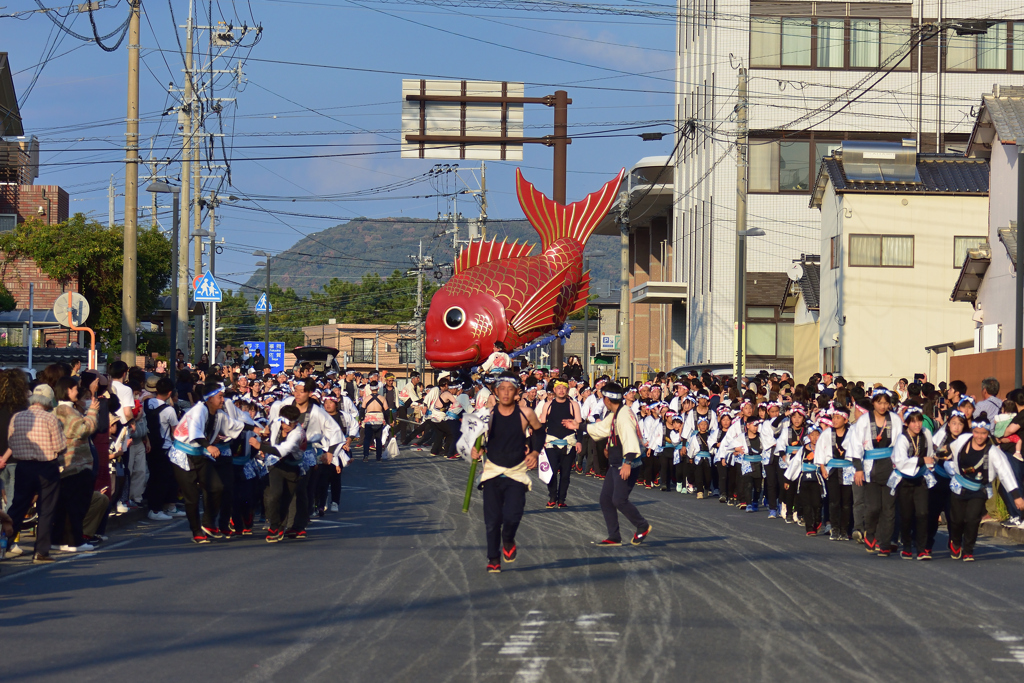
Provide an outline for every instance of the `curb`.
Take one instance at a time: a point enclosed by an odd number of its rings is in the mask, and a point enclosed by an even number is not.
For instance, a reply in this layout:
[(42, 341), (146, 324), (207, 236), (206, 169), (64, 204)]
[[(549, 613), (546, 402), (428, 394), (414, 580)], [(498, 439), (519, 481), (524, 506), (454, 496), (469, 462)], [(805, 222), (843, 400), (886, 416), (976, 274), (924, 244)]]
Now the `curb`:
[(1018, 528), (1010, 528), (1004, 527), (999, 521), (989, 520), (981, 523), (980, 533), (985, 536), (994, 537), (1009, 540), (1016, 543), (1024, 544), (1024, 529)]

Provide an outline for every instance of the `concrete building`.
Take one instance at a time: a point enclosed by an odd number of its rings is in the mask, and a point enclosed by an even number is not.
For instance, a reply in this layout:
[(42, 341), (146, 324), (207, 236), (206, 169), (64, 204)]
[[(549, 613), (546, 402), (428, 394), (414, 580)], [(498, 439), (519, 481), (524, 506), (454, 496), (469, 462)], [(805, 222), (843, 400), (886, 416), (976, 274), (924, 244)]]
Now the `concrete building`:
[[(892, 141), (913, 138), (922, 152), (963, 152), (973, 123), (963, 115), (995, 81), (1024, 85), (1024, 23), (1006, 19), (1021, 15), (1019, 3), (1003, 0), (979, 0), (970, 3), (908, 2), (777, 2), (742, 0), (707, 4), (698, 0), (678, 1), (676, 120), (680, 137), (675, 156), (675, 196), (668, 240), (673, 261), (667, 267), (674, 281), (687, 284), (686, 324), (666, 327), (684, 334), (673, 348), (685, 349), (686, 363), (730, 363), (733, 355), (736, 236), (737, 155), (735, 146), (738, 67), (746, 67), (749, 125), (748, 228), (762, 228), (767, 235), (747, 240), (749, 272), (785, 272), (801, 254), (819, 253), (822, 214), (807, 205), (821, 160), (845, 140)], [(989, 16), (998, 21), (982, 35), (957, 36), (951, 24)], [(922, 24), (943, 21), (942, 46), (932, 32), (921, 33)]]
[[(970, 310), (950, 300), (949, 293), (958, 277), (957, 260), (967, 242), (985, 238), (988, 228), (988, 163), (984, 160), (952, 155), (916, 154), (913, 145), (850, 142), (823, 160), (809, 205), (821, 213), (821, 254), (819, 340), (821, 370), (843, 375), (849, 379), (893, 386), (898, 379), (929, 371), (930, 360), (926, 347), (970, 336), (974, 327)], [(941, 373), (928, 379), (935, 382), (951, 379)]]
[(1017, 272), (1016, 253), (1019, 236), (1017, 223), (1018, 143), (1024, 144), (1024, 88), (996, 85), (991, 94), (983, 95), (966, 153), (972, 157), (987, 160), (990, 173), (990, 196), (987, 228), (982, 238), (968, 245), (960, 256), (960, 272), (951, 296), (952, 300), (973, 305), (974, 334), (961, 339), (949, 339), (950, 345), (959, 345), (961, 353), (949, 359), (955, 375), (978, 389), (981, 378), (996, 376), (1004, 387), (1013, 386), (1015, 325), (1017, 315), (1015, 293)]

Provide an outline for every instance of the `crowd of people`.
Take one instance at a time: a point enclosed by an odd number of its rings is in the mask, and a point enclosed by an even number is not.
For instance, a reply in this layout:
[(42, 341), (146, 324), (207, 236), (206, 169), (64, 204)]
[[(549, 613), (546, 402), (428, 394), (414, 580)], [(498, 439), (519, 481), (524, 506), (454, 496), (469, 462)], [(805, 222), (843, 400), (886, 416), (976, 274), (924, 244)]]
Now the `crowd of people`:
[[(34, 564), (54, 562), (53, 552), (88, 552), (107, 539), (105, 532), (109, 517), (140, 507), (153, 522), (186, 518), (195, 544), (251, 536), (266, 529), (266, 542), (306, 538), (310, 518), (339, 511), (342, 470), (350, 462), (353, 439), (364, 431), (364, 459), (369, 459), (371, 443), (377, 443), (376, 459), (384, 457), (382, 443), (393, 441), (391, 430), (399, 414), (394, 375), (361, 377), (352, 372), (315, 372), (312, 363), (301, 363), (288, 373), (274, 373), (269, 366), (210, 366), (201, 378), (181, 362), (176, 379), (114, 361), (104, 375), (60, 362), (43, 369), (34, 380), (18, 368), (0, 372), (0, 517), (9, 557), (23, 555), (21, 531), (35, 528)], [(416, 395), (414, 382), (406, 386)]]
[(620, 546), (619, 512), (636, 528), (631, 541), (640, 544), (653, 528), (628, 500), (634, 486), (689, 495), (801, 525), (806, 535), (862, 543), (871, 554), (929, 561), (941, 521), (947, 525), (950, 557), (971, 561), (983, 518), (1006, 515), (1005, 525), (1023, 527), (1021, 490), (1024, 389), (1012, 390), (1002, 400), (996, 379), (983, 380), (979, 397), (969, 396), (964, 383), (899, 382), (895, 387), (867, 386), (825, 373), (799, 384), (786, 373), (763, 373), (740, 381), (708, 374), (662, 375), (623, 386), (604, 376), (590, 383), (574, 357), (561, 369), (516, 368), (500, 343), (478, 374), (441, 372), (429, 387), (413, 372), (399, 390), (393, 374), (316, 371), (310, 362), (276, 375), (267, 364), (210, 366), (198, 378), (181, 362), (177, 381), (114, 361), (105, 375), (62, 364), (49, 365), (34, 381), (19, 369), (0, 371), (0, 476), (3, 535), (9, 539), (8, 555), (22, 555), (20, 531), (35, 527), (34, 563), (53, 562), (52, 552), (85, 552), (103, 542), (109, 516), (140, 507), (153, 522), (185, 518), (194, 544), (265, 534), (266, 542), (306, 539), (309, 520), (339, 510), (342, 470), (351, 460), (354, 441), (361, 436), (363, 461), (387, 459), (400, 442), (448, 459), (481, 458), (489, 572), (515, 559), (515, 536), (531, 481), (526, 471), (537, 468), (548, 494), (547, 508), (570, 508), (570, 479), (574, 473), (604, 480), (600, 501), (609, 533), (597, 546)]

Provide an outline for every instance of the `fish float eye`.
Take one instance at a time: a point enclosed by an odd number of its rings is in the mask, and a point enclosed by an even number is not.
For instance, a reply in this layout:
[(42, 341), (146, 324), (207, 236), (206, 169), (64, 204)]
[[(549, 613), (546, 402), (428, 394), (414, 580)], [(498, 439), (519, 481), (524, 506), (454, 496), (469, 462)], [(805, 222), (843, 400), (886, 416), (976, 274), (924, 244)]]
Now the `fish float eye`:
[(460, 307), (452, 307), (445, 312), (444, 321), (447, 327), (454, 330), (460, 328), (465, 321), (465, 313)]

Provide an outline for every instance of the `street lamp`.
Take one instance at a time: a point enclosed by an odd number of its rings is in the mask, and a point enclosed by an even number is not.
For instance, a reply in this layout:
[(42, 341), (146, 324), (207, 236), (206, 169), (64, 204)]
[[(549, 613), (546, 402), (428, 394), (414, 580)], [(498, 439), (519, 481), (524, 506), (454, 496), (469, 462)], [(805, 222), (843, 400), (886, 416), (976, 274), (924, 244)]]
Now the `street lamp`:
[[(585, 380), (592, 385), (589, 374), (589, 301), (584, 308), (585, 313), (584, 340), (584, 352), (583, 371)], [(589, 271), (589, 261), (590, 257), (604, 257), (608, 255), (604, 252), (596, 251), (584, 255), (584, 272)]]
[(255, 263), (258, 266), (265, 266), (266, 270), (266, 281), (267, 281), (265, 293), (266, 300), (265, 315), (265, 351), (266, 355), (265, 360), (269, 367), (270, 359), (270, 309), (271, 307), (269, 298), (270, 280), (270, 254), (264, 251), (254, 251), (252, 255), (265, 258), (267, 260)]
[(178, 316), (179, 311), (178, 302), (178, 263), (179, 257), (178, 248), (179, 212), (178, 196), (181, 188), (171, 186), (167, 183), (162, 181), (155, 181), (145, 190), (155, 194), (167, 193), (172, 194), (172, 208), (173, 214), (171, 244), (172, 274), (170, 336), (170, 350), (168, 364), (169, 377), (173, 383), (176, 379), (176, 359)]
[(736, 382), (738, 386), (744, 374), (745, 344), (745, 309), (746, 287), (746, 238), (763, 236), (767, 233), (761, 228), (751, 228), (749, 229), (737, 230), (737, 256), (735, 320), (736, 330), (735, 369)]

